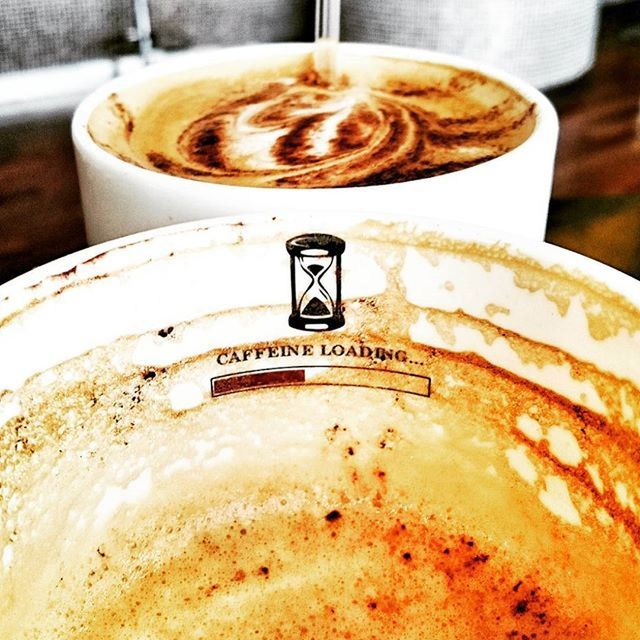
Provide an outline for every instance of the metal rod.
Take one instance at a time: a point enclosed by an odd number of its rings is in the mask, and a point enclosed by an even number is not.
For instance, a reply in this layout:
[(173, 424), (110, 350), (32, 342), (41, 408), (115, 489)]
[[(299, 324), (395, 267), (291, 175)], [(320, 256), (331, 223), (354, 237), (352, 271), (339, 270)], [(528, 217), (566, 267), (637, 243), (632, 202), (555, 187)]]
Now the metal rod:
[(341, 0), (316, 0), (315, 29), (315, 43), (314, 62), (316, 70), (322, 79), (331, 85), (335, 84), (338, 75), (337, 66), (337, 49), (340, 36), (340, 16)]
[(341, 0), (316, 0), (316, 9), (315, 38), (316, 42), (321, 39), (330, 39), (338, 42), (340, 37), (340, 16)]
[(151, 34), (151, 23), (149, 5), (148, 0), (134, 0), (134, 11), (136, 26), (137, 41), (140, 55), (145, 64), (149, 64), (153, 46)]

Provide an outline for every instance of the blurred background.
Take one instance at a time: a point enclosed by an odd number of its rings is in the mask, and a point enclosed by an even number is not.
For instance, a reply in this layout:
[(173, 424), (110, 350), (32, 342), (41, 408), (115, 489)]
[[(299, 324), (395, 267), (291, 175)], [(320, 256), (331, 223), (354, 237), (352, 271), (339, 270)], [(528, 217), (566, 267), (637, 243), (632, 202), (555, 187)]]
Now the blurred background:
[[(547, 241), (579, 252), (640, 278), (640, 0), (610, 2), (603, 0), (342, 0), (342, 39), (389, 43), (429, 48), (483, 60), (523, 77), (546, 92), (560, 114), (561, 132), (547, 235)], [(82, 97), (110, 78), (170, 57), (190, 55), (199, 49), (253, 42), (313, 40), (314, 0), (2, 0), (0, 7), (0, 282), (86, 245), (69, 128), (72, 112)]]

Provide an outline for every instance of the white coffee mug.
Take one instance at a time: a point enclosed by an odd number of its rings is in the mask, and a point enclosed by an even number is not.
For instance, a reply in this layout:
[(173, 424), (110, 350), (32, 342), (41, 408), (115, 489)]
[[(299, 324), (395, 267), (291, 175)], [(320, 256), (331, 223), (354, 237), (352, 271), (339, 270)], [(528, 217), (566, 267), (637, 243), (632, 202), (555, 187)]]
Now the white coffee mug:
[[(219, 631), (236, 619), (245, 630), (258, 618), (265, 637), (275, 637), (280, 624), (311, 626), (308, 637), (325, 637), (328, 613), (344, 611), (368, 627), (355, 637), (429, 638), (465, 637), (482, 613), (482, 637), (532, 637), (541, 629), (550, 638), (634, 638), (640, 621), (640, 568), (640, 460), (640, 282), (561, 248), (459, 225), (378, 217), (298, 214), (278, 218), (255, 216), (190, 223), (92, 247), (40, 268), (0, 288), (0, 637), (18, 640), (37, 637), (92, 638), (166, 637), (165, 630), (184, 638), (243, 636)], [(319, 303), (326, 304), (327, 327), (304, 324), (318, 314)], [(304, 306), (311, 290), (320, 302)]]
[(453, 173), (401, 183), (360, 187), (282, 189), (234, 186), (185, 179), (142, 168), (118, 158), (97, 145), (88, 133), (88, 121), (95, 108), (113, 93), (150, 79), (197, 67), (290, 54), (306, 54), (312, 50), (312, 44), (287, 43), (220, 49), (194, 60), (157, 65), (110, 82), (86, 98), (77, 109), (72, 126), (88, 240), (92, 244), (132, 233), (175, 223), (218, 216), (258, 213), (274, 215), (285, 213), (347, 213), (412, 215), (474, 224), (534, 239), (544, 239), (558, 131), (557, 115), (549, 101), (531, 85), (509, 74), (470, 60), (424, 50), (378, 45), (343, 43), (343, 53), (428, 61), (478, 71), (510, 85), (536, 106), (536, 125), (530, 137), (514, 149), (496, 158)]

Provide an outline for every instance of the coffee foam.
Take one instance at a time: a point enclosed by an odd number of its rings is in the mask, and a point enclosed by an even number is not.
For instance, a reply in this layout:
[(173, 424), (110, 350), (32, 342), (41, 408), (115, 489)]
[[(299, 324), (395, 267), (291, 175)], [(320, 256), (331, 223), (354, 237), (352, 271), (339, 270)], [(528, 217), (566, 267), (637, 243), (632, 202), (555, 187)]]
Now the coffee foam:
[[(5, 569), (0, 571), (0, 636), (13, 638), (284, 637), (428, 637), (440, 640), (516, 637), (623, 639), (634, 637), (640, 609), (640, 595), (628, 587), (640, 580), (639, 439), (640, 394), (636, 385), (564, 351), (498, 325), (498, 318), (517, 315), (502, 299), (499, 313), (474, 316), (445, 308), (431, 309), (407, 288), (409, 251), (388, 241), (392, 231), (370, 225), (345, 239), (370, 251), (389, 280), (384, 292), (345, 302), (346, 330), (219, 347), (186, 357), (174, 348), (192, 330), (213, 335), (222, 316), (241, 327), (259, 326), (268, 312), (286, 318), (287, 307), (253, 308), (219, 313), (94, 349), (30, 380), (11, 398), (2, 435), (0, 475)], [(377, 367), (430, 375), (433, 382), (430, 398), (370, 388), (340, 387), (346, 380), (327, 357), (312, 360), (324, 366), (309, 385), (206, 398), (209, 377), (220, 371), (220, 354), (255, 354), (273, 344), (320, 346), (336, 342), (347, 345), (382, 345), (390, 360), (344, 356), (339, 364), (363, 365), (373, 380)], [(612, 334), (638, 332), (638, 317), (632, 305), (597, 285), (557, 269), (543, 281), (539, 264), (500, 249), (413, 235), (414, 251), (434, 266), (454, 255), (487, 274), (506, 264), (524, 292), (536, 281), (562, 307), (562, 295), (580, 298), (597, 319), (593, 340), (605, 342)], [(540, 370), (568, 367), (575, 385), (590, 384), (606, 409), (602, 413), (490, 360), (502, 343)], [(442, 345), (410, 334), (419, 319), (430, 319), (448, 341)], [(477, 334), (496, 351), (476, 355), (459, 343), (464, 332)], [(158, 344), (145, 366), (133, 358), (142, 339)], [(257, 360), (225, 365), (225, 374), (252, 369)], [(309, 362), (302, 357), (286, 360), (288, 365), (303, 366)], [(444, 288), (453, 295), (461, 281)]]
[(429, 177), (470, 167), (508, 152), (526, 140), (535, 126), (535, 107), (509, 86), (480, 73), (427, 62), (346, 56), (341, 59), (342, 78), (338, 87), (327, 87), (313, 71), (311, 56), (252, 63), (251, 68), (241, 62), (222, 71), (214, 67), (165, 77), (114, 93), (91, 114), (88, 130), (96, 143), (120, 158), (146, 168), (186, 178), (231, 184), (273, 187), (335, 187), (393, 183)]

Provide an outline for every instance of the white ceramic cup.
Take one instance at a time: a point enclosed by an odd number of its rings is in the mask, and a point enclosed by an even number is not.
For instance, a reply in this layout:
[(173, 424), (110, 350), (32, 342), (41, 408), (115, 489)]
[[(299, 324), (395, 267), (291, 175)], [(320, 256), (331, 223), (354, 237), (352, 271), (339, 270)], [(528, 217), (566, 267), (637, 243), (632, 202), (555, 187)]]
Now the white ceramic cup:
[[(217, 637), (229, 601), (233, 615), (248, 625), (259, 615), (265, 636), (282, 616), (326, 631), (326, 604), (375, 626), (377, 637), (424, 637), (425, 624), (437, 624), (430, 638), (444, 638), (435, 610), (457, 629), (470, 629), (483, 611), (483, 637), (525, 636), (544, 625), (551, 638), (583, 637), (628, 640), (639, 626), (640, 594), (628, 586), (640, 580), (640, 510), (638, 446), (640, 423), (640, 283), (603, 265), (545, 243), (511, 240), (470, 226), (378, 217), (300, 214), (275, 219), (259, 216), (191, 223), (93, 247), (51, 263), (0, 287), (0, 637), (18, 640), (60, 633), (60, 637), (161, 637), (167, 628), (156, 607), (172, 603), (171, 633), (190, 638)], [(340, 314), (331, 330), (300, 328), (295, 316), (312, 275), (318, 275)], [(286, 525), (298, 513), (307, 514), (308, 549), (294, 546), (277, 557), (270, 582), (244, 557), (262, 549), (259, 561), (288, 541)], [(373, 616), (361, 594), (396, 593), (396, 586), (406, 595), (396, 604), (406, 627), (394, 628), (383, 609)], [(421, 534), (411, 540), (412, 563), (437, 586), (428, 590), (403, 569), (405, 541), (394, 542), (400, 517)], [(239, 520), (251, 532), (215, 574), (207, 568), (219, 549), (203, 555), (203, 540), (236, 545)], [(180, 562), (193, 542), (200, 557), (187, 579), (158, 562), (158, 555)], [(326, 248), (343, 263), (305, 269), (298, 258), (308, 239), (319, 265)], [(142, 618), (111, 616), (100, 604), (117, 604), (138, 599)], [(276, 510), (284, 528), (260, 539), (261, 514)], [(334, 540), (328, 533), (338, 505), (346, 523)], [(217, 582), (215, 598), (181, 597), (211, 584)], [(246, 589), (239, 598), (234, 573), (246, 568)], [(355, 516), (371, 502), (373, 526)], [(441, 526), (452, 536), (440, 545), (431, 528)], [(116, 635), (106, 635), (99, 627), (101, 619)], [(297, 606), (277, 606), (285, 596)]]
[(558, 131), (557, 115), (549, 101), (537, 90), (522, 80), (486, 65), (454, 56), (424, 50), (378, 45), (345, 43), (341, 45), (345, 53), (431, 61), (481, 72), (511, 86), (536, 105), (537, 117), (535, 128), (530, 137), (518, 147), (497, 158), (457, 172), (403, 183), (360, 187), (304, 189), (286, 189), (231, 186), (185, 179), (141, 168), (116, 157), (95, 144), (88, 132), (88, 121), (93, 110), (112, 93), (150, 79), (181, 70), (242, 60), (260, 59), (273, 55), (309, 53), (311, 44), (287, 43), (220, 49), (193, 60), (157, 65), (112, 81), (88, 96), (77, 109), (72, 125), (87, 236), (91, 244), (145, 230), (175, 223), (218, 216), (257, 213), (276, 215), (284, 213), (347, 213), (412, 215), (473, 224), (534, 239), (544, 239)]
[[(232, 618), (248, 626), (258, 615), (265, 636), (279, 623), (319, 625), (308, 634), (325, 638), (327, 605), (374, 626), (376, 637), (421, 637), (430, 623), (430, 638), (463, 637), (483, 612), (482, 637), (530, 636), (541, 627), (550, 638), (632, 639), (640, 621), (640, 594), (628, 586), (640, 580), (640, 465), (637, 454), (640, 424), (640, 283), (603, 265), (544, 243), (510, 240), (474, 227), (379, 217), (299, 214), (277, 218), (257, 216), (178, 225), (91, 248), (51, 263), (0, 287), (0, 632), (1, 638), (74, 637), (163, 637), (167, 622), (156, 614), (159, 600), (172, 614), (170, 632), (188, 638), (243, 636), (216, 632)], [(296, 318), (314, 274), (335, 304), (334, 327), (300, 327)], [(309, 545), (278, 551), (268, 584), (257, 563), (288, 543), (287, 523), (300, 512)], [(397, 601), (398, 618), (382, 609), (373, 618), (367, 600), (397, 589), (406, 595)], [(276, 512), (283, 528), (260, 538), (261, 514)], [(175, 573), (192, 545), (200, 556), (188, 574)], [(121, 619), (114, 615), (128, 598), (141, 608)], [(195, 597), (215, 578), (216, 597)], [(391, 625), (388, 617), (413, 625), (411, 635)], [(308, 241), (312, 266), (299, 259)], [(248, 578), (240, 598), (235, 574)], [(399, 522), (414, 536), (405, 547)], [(325, 249), (343, 262), (324, 263)], [(435, 612), (448, 619), (449, 627), (439, 626)]]

